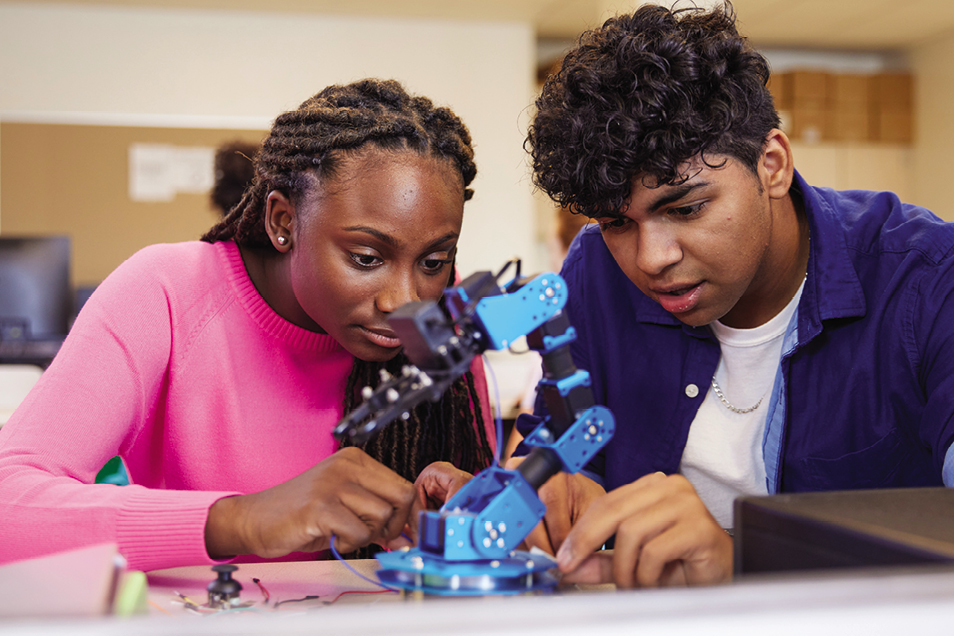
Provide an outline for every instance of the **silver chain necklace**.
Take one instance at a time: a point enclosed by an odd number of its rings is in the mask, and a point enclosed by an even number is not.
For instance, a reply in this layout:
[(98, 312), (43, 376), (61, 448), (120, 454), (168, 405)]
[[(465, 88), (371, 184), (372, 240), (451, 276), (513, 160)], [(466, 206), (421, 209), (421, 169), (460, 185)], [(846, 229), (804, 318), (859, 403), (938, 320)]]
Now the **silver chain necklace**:
[(755, 405), (751, 407), (743, 409), (738, 408), (731, 404), (725, 397), (714, 376), (713, 375), (711, 383), (714, 392), (723, 404), (731, 411), (738, 414), (747, 414), (753, 412), (759, 407), (765, 396), (763, 395)]
[[(736, 407), (729, 402), (722, 391), (715, 378), (714, 374), (711, 381), (711, 385), (715, 394), (723, 404), (727, 408), (731, 411), (738, 414), (747, 414), (756, 410), (761, 404), (764, 399), (765, 395), (764, 393), (757, 403), (751, 407), (743, 409)], [(806, 271), (804, 280), (807, 281), (808, 272)], [(810, 236), (809, 238), (809, 246), (810, 244)]]

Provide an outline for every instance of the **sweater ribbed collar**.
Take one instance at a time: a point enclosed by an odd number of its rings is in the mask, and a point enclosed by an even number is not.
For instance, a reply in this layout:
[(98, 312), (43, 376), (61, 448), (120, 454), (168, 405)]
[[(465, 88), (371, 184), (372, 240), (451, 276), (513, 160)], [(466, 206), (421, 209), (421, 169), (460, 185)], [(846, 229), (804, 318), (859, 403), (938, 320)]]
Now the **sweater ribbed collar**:
[(330, 335), (313, 332), (293, 324), (280, 316), (270, 307), (256, 289), (246, 269), (238, 246), (232, 241), (222, 241), (214, 244), (222, 257), (226, 267), (226, 273), (238, 299), (249, 316), (264, 332), (281, 340), (293, 347), (309, 351), (322, 352), (331, 352), (341, 349), (340, 344)]

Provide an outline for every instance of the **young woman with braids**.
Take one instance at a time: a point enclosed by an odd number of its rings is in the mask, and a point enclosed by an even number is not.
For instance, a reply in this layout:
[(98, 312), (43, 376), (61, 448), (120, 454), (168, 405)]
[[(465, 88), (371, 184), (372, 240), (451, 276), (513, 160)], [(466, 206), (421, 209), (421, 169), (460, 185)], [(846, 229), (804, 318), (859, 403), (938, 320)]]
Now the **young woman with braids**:
[[(377, 383), (381, 369), (397, 370), (406, 360), (385, 318), (408, 301), (438, 298), (454, 276), (454, 263), (464, 204), (476, 172), (468, 130), (451, 111), (406, 93), (397, 82), (367, 80), (328, 88), (277, 119), (255, 162), (256, 178), (238, 206), (198, 242), (152, 246), (137, 253), (103, 282), (84, 308), (59, 355), (0, 433), (0, 516), (4, 523), (2, 562), (100, 542), (116, 542), (132, 568), (147, 570), (246, 555), (268, 558), (312, 558), (332, 540), (341, 552), (396, 540), (428, 500), (441, 501), (493, 458), (483, 369), (477, 364), (436, 403), (423, 405), (362, 448), (337, 449), (330, 432), (346, 411), (357, 405), (359, 388)], [(116, 453), (122, 456), (132, 483), (123, 487), (92, 484), (98, 468)]]

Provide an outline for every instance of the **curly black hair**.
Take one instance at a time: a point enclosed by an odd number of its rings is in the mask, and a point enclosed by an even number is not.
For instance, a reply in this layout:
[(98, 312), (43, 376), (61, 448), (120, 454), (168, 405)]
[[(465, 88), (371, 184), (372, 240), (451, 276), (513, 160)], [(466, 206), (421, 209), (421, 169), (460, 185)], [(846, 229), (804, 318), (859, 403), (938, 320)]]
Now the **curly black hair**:
[[(231, 240), (244, 247), (275, 250), (265, 230), (265, 202), (270, 191), (280, 191), (295, 202), (303, 200), (317, 180), (333, 180), (339, 167), (349, 154), (373, 147), (388, 151), (408, 151), (445, 160), (460, 174), (466, 201), (473, 196), (469, 187), (476, 174), (471, 137), (461, 120), (449, 109), (435, 106), (428, 98), (409, 95), (397, 81), (368, 79), (345, 85), (331, 85), (303, 103), (297, 110), (279, 115), (255, 160), (255, 181), (232, 211), (201, 238), (208, 242)], [(412, 411), (408, 419), (392, 423), (363, 447), (366, 452), (412, 482), (426, 465), (435, 461), (449, 461), (472, 474), (488, 466), (493, 457), (472, 373), (468, 372), (450, 387), (438, 403), (424, 403)], [(403, 353), (386, 362), (371, 362), (355, 359), (343, 397), (344, 411), (349, 412), (360, 403), (360, 389), (379, 385), (381, 368), (396, 374), (409, 361)], [(367, 556), (370, 552), (364, 549), (357, 554)]]
[(698, 155), (713, 168), (731, 156), (755, 174), (768, 132), (781, 125), (767, 85), (770, 72), (767, 62), (737, 31), (732, 6), (727, 2), (709, 11), (698, 8), (673, 9), (646, 4), (631, 14), (608, 19), (601, 28), (583, 33), (576, 47), (566, 55), (558, 72), (546, 80), (525, 142), (533, 161), (534, 183), (557, 203), (590, 217), (615, 217), (623, 214), (636, 175), (653, 185), (675, 185), (689, 178), (686, 161)]

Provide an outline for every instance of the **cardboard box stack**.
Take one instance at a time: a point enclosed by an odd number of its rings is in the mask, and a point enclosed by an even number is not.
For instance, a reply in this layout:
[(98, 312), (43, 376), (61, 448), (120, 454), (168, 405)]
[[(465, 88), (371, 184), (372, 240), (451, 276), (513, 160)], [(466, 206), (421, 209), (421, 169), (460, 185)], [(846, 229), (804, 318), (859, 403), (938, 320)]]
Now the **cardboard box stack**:
[(838, 74), (815, 70), (794, 70), (789, 72), (773, 74), (768, 84), (782, 121), (782, 127), (793, 141), (807, 143), (830, 142), (875, 142), (907, 144), (913, 141), (913, 77), (906, 73), (864, 74)]
[(782, 130), (788, 134), (791, 134), (792, 101), (791, 88), (791, 75), (788, 73), (774, 73), (770, 75), (767, 86), (773, 98), (774, 105), (780, 117)]
[(911, 143), (913, 139), (913, 81), (910, 74), (880, 74), (873, 77), (873, 83), (875, 96), (873, 104), (873, 140), (888, 143)]
[(857, 142), (872, 141), (871, 128), (871, 109), (872, 100), (870, 94), (871, 76), (862, 74), (831, 74), (829, 78), (829, 95), (830, 119), (829, 138), (834, 141)]
[(790, 74), (792, 109), (791, 121), (792, 125), (792, 135), (794, 139), (810, 143), (816, 143), (830, 138), (830, 130), (828, 96), (828, 82), (829, 76), (826, 72), (810, 71), (795, 71)]

